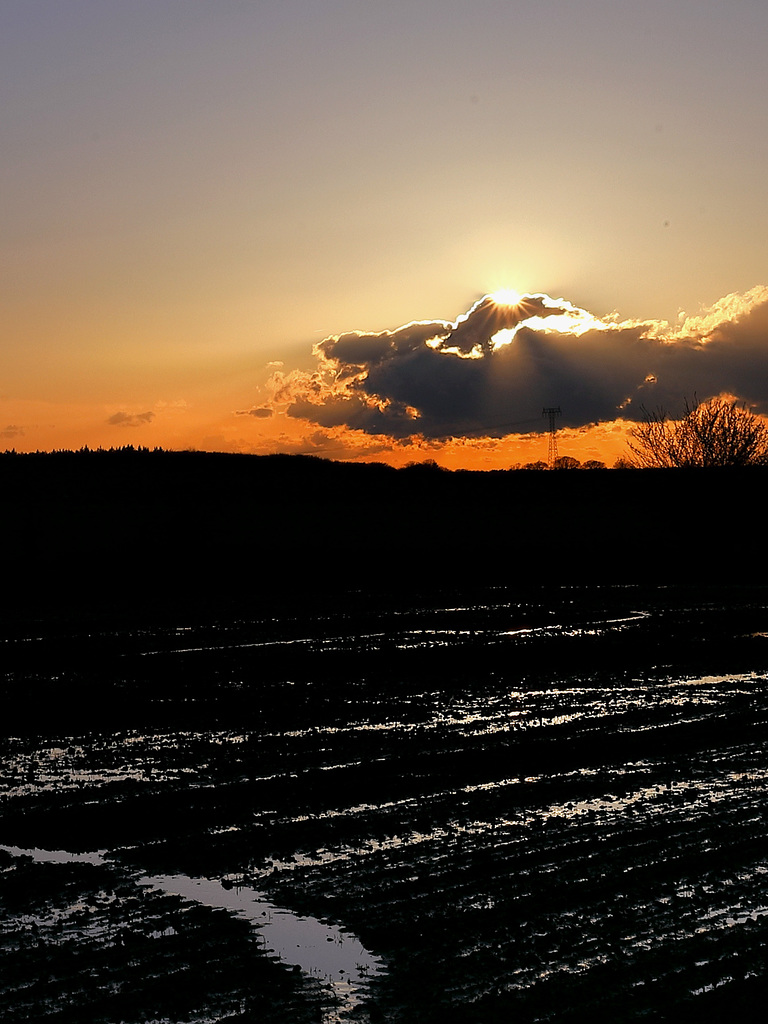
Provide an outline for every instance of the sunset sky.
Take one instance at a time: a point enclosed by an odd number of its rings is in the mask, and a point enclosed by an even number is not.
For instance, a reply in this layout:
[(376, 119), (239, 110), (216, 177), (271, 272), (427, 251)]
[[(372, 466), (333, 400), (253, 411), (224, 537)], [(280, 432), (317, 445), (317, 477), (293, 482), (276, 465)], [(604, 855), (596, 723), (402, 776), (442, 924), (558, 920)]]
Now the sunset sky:
[(728, 393), (768, 414), (768, 64), (768, 7), (763, 0), (346, 0), (1, 0), (0, 5), (0, 173), (2, 177), (0, 447), (27, 450), (125, 444), (247, 452), (313, 452), (335, 458), (434, 459), (447, 466), (496, 467), (547, 457), (542, 405), (561, 406), (560, 453), (613, 462), (642, 404), (678, 410), (686, 396)]

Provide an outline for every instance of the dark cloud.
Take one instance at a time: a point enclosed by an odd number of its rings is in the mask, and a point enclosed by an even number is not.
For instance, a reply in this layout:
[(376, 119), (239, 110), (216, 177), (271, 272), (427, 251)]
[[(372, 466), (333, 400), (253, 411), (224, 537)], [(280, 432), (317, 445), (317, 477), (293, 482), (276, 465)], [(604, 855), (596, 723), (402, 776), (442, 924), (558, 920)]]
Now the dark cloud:
[(544, 317), (561, 314), (565, 311), (559, 306), (545, 306), (543, 296), (524, 296), (517, 305), (502, 305), (487, 295), (455, 322), (441, 321), (414, 321), (394, 331), (374, 334), (353, 332), (326, 339), (318, 345), (316, 351), (326, 358), (346, 367), (349, 372), (356, 367), (368, 366), (383, 362), (396, 356), (404, 356), (425, 346), (431, 349), (465, 355), (491, 351), (493, 337), (501, 330), (513, 328), (532, 316)]
[(273, 404), (281, 405), (289, 416), (305, 419), (327, 428), (344, 426), (400, 438), (418, 435), (429, 438), (471, 435), (495, 436), (542, 431), (542, 406), (560, 405), (563, 427), (579, 427), (620, 418), (640, 420), (643, 406), (663, 406), (676, 415), (686, 397), (729, 393), (768, 414), (768, 288), (756, 288), (746, 296), (728, 296), (707, 315), (689, 319), (676, 332), (663, 323), (601, 321), (570, 303), (540, 295), (524, 296), (517, 305), (503, 305), (486, 296), (457, 321), (415, 321), (396, 330), (373, 333), (352, 332), (324, 339), (314, 350), (320, 364), (315, 374), (275, 374)]
[(155, 414), (150, 411), (142, 413), (132, 414), (124, 412), (118, 412), (108, 418), (106, 422), (111, 425), (135, 427), (150, 423), (154, 418)]
[(24, 435), (25, 431), (24, 428), (13, 424), (9, 424), (2, 430), (0, 430), (0, 438), (7, 439), (13, 439)]
[(273, 410), (268, 407), (259, 407), (246, 410), (237, 410), (235, 415), (246, 415), (258, 418), (270, 418), (273, 414)]

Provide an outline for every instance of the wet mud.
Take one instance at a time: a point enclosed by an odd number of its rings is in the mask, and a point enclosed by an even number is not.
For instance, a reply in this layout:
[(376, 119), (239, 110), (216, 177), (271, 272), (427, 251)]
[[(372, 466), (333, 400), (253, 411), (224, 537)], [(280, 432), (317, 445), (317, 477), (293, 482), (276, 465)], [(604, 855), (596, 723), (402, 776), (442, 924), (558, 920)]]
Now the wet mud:
[[(16, 627), (4, 637), (2, 771), (0, 775), (0, 929), (5, 967), (0, 984), (0, 1016), (16, 1021), (273, 1021), (448, 1022), (715, 1021), (734, 1013), (743, 1021), (763, 1019), (768, 935), (768, 757), (768, 589), (744, 588), (567, 588), (523, 596), (500, 588), (396, 603), (352, 598), (316, 613), (134, 626)], [(279, 942), (267, 919), (278, 915), (296, 931)], [(307, 960), (306, 949), (324, 947), (329, 956)]]

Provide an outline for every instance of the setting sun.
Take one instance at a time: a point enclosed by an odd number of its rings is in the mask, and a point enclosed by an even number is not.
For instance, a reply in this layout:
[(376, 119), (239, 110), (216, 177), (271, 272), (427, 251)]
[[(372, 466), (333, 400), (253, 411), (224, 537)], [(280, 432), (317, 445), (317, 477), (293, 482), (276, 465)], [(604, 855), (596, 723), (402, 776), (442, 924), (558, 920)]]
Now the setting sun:
[(518, 304), (521, 299), (521, 295), (513, 289), (506, 288), (498, 290), (492, 293), (491, 297), (497, 305), (514, 306)]

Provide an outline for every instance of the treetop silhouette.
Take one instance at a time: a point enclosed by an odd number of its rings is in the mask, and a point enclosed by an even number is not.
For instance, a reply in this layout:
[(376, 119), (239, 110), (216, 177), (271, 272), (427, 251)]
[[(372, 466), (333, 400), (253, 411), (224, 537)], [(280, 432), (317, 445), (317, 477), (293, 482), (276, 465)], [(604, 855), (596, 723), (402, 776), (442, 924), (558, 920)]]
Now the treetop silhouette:
[(686, 400), (683, 417), (679, 420), (671, 420), (663, 409), (646, 411), (646, 420), (629, 431), (628, 445), (634, 465), (643, 468), (737, 467), (760, 465), (768, 465), (768, 424), (744, 404), (722, 397), (715, 397), (703, 402)]

